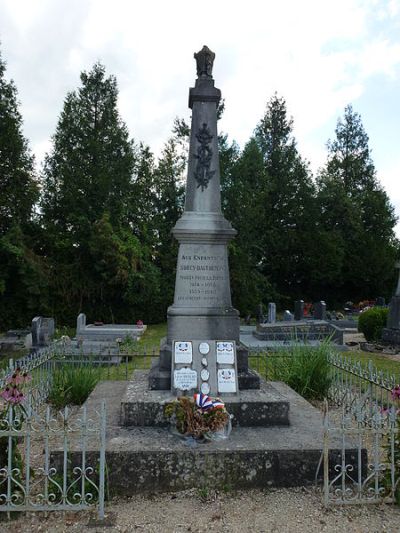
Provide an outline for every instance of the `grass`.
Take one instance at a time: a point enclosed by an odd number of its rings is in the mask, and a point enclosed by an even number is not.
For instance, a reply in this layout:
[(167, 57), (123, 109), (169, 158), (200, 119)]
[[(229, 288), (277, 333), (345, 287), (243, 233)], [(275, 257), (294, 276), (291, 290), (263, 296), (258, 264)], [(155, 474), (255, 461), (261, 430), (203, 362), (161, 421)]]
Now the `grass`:
[(61, 409), (68, 405), (82, 405), (86, 400), (101, 378), (100, 368), (92, 365), (89, 362), (84, 364), (63, 364), (55, 368), (52, 377), (52, 385), (48, 397), (48, 401), (57, 409)]
[(343, 353), (343, 356), (350, 359), (355, 362), (360, 360), (363, 364), (367, 364), (370, 360), (377, 368), (377, 369), (397, 376), (400, 382), (400, 359), (397, 361), (384, 356), (379, 354), (369, 352), (359, 351), (349, 351)]
[(329, 342), (323, 342), (319, 347), (303, 346), (295, 345), (286, 349), (278, 350), (271, 355), (266, 357), (250, 357), (250, 365), (269, 380), (283, 381), (306, 399), (319, 400), (323, 399), (326, 395), (329, 389), (331, 381), (330, 374), (330, 366), (327, 360), (327, 355), (330, 349)]
[(148, 326), (139, 343), (151, 347), (155, 346), (159, 346), (161, 339), (167, 335), (167, 322)]

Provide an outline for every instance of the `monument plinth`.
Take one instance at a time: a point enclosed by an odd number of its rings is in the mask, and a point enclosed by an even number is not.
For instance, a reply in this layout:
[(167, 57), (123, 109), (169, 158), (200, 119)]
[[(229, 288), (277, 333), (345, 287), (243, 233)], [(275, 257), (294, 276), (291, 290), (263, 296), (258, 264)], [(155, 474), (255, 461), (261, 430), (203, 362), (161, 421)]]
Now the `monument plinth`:
[(399, 269), (399, 276), (396, 290), (394, 296), (393, 296), (389, 305), (389, 311), (386, 328), (383, 329), (382, 334), (382, 341), (389, 344), (400, 345), (400, 262), (397, 262), (395, 267)]
[(232, 307), (230, 285), (227, 246), (230, 240), (234, 238), (236, 232), (222, 214), (221, 205), (220, 180), (217, 123), (217, 108), (222, 92), (213, 85), (212, 70), (215, 55), (205, 45), (202, 50), (194, 55), (197, 65), (197, 79), (195, 85), (189, 92), (189, 106), (192, 110), (192, 117), (185, 204), (184, 212), (172, 231), (179, 244), (174, 301), (167, 311), (168, 330), (167, 337), (162, 343), (159, 362), (151, 371), (149, 384), (151, 389), (170, 389), (170, 383), (172, 342), (178, 340), (227, 340), (236, 341), (238, 357), (239, 387), (244, 388), (258, 388), (259, 380), (257, 376), (248, 371), (247, 350), (239, 344), (240, 324), (238, 311)]

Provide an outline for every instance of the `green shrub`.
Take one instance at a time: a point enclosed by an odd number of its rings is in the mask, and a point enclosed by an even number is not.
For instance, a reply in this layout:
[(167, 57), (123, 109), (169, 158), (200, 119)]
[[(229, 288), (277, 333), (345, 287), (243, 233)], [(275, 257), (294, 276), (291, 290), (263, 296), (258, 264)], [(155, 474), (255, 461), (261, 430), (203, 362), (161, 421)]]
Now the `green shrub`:
[(361, 313), (358, 323), (358, 331), (363, 333), (365, 337), (368, 342), (373, 341), (381, 341), (382, 331), (386, 324), (389, 308), (375, 307), (365, 311)]
[(55, 408), (59, 409), (63, 408), (67, 405), (82, 405), (86, 400), (100, 379), (101, 368), (88, 364), (65, 364), (56, 368), (53, 374), (51, 388), (48, 396), (48, 400)]
[(330, 366), (328, 362), (328, 355), (330, 348), (328, 340), (317, 347), (305, 346), (294, 346), (290, 349), (280, 350), (276, 352), (271, 358), (274, 362), (273, 375), (273, 379), (283, 381), (287, 384), (303, 397), (309, 400), (321, 400), (326, 397), (331, 383), (331, 377)]

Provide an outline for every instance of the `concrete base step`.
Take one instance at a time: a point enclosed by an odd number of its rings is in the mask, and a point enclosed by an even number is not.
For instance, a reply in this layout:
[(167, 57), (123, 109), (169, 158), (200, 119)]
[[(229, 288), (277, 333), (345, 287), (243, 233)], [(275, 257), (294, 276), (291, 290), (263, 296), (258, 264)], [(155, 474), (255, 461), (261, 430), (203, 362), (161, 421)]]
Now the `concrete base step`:
[[(289, 402), (272, 384), (261, 380), (260, 388), (256, 390), (241, 390), (237, 396), (228, 394), (221, 396), (226, 405), (228, 412), (233, 415), (232, 424), (240, 427), (255, 426), (280, 426), (289, 424)], [(149, 390), (148, 385), (148, 371), (136, 371), (133, 381), (129, 382), (121, 402), (121, 426), (127, 426), (164, 427), (169, 426), (169, 421), (164, 415), (165, 404), (175, 399), (171, 391)]]
[[(313, 483), (322, 477), (323, 427), (321, 413), (283, 383), (272, 383), (276, 391), (290, 403), (290, 426), (264, 427), (233, 427), (230, 437), (226, 440), (209, 442), (193, 447), (166, 428), (158, 427), (122, 427), (119, 422), (121, 398), (124, 394), (127, 384), (123, 382), (101, 382), (96, 388), (87, 401), (88, 413), (97, 408), (104, 397), (107, 401), (107, 444), (106, 451), (108, 487), (111, 494), (130, 495), (148, 492), (176, 491), (191, 488), (249, 488), (302, 486)], [(357, 476), (357, 454), (355, 449), (347, 449), (345, 458), (346, 464), (354, 464), (353, 475)], [(330, 469), (341, 462), (339, 443), (336, 449), (330, 451)], [(60, 447), (60, 451), (52, 454), (52, 460), (59, 463), (64, 458)], [(91, 440), (87, 457), (98, 449), (98, 442)], [(80, 460), (79, 447), (76, 443), (76, 461)], [(363, 450), (363, 463), (366, 464), (366, 451)]]

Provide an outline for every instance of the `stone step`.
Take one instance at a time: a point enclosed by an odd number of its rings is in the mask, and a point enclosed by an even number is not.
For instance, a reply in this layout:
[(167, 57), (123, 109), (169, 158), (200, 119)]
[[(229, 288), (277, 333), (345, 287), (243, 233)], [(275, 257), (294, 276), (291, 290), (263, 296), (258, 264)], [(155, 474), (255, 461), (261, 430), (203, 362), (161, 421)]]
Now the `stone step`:
[[(107, 442), (106, 451), (108, 486), (111, 495), (129, 495), (155, 492), (184, 490), (191, 488), (256, 488), (302, 486), (311, 484), (322, 477), (323, 427), (321, 413), (283, 383), (273, 383), (274, 387), (290, 404), (290, 425), (273, 427), (234, 427), (228, 439), (195, 445), (173, 434), (169, 429), (160, 427), (122, 427), (118, 422), (121, 397), (127, 385), (122, 382), (101, 382), (87, 401), (88, 411), (97, 407), (102, 398), (107, 399)], [(347, 449), (346, 454), (346, 464), (357, 466), (357, 454), (355, 449)], [(330, 451), (330, 469), (341, 462), (339, 449)], [(55, 464), (63, 459), (62, 449), (51, 456)], [(97, 450), (98, 442), (92, 441), (89, 449), (93, 452)], [(366, 464), (366, 451), (363, 449), (363, 463)], [(77, 450), (75, 460), (79, 463), (79, 455)], [(75, 448), (79, 451), (79, 442)], [(73, 452), (71, 458), (74, 463)]]
[[(221, 398), (225, 402), (228, 412), (233, 415), (232, 422), (233, 426), (249, 427), (254, 426), (280, 426), (289, 424), (289, 403), (272, 383), (267, 383), (261, 379), (260, 390), (241, 390), (238, 395), (225, 394)], [(135, 372), (135, 377), (127, 386), (121, 402), (121, 425), (126, 426), (165, 427), (169, 425), (169, 421), (164, 415), (165, 404), (176, 399), (170, 391), (148, 390), (148, 371)]]

